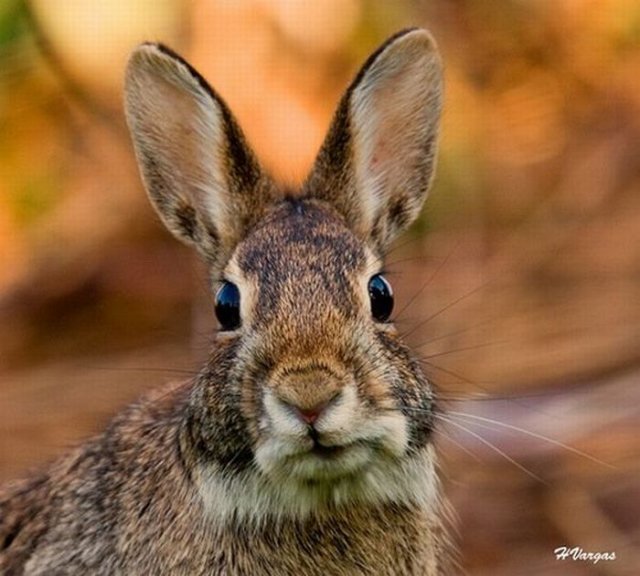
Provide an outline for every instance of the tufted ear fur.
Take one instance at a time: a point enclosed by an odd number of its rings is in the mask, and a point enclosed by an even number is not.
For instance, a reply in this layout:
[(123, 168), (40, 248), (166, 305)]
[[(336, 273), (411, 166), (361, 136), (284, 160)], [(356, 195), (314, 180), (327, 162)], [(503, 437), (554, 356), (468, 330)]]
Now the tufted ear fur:
[(401, 32), (388, 40), (367, 61), (341, 100), (328, 134), (305, 186), (305, 193), (309, 196), (328, 201), (342, 214), (355, 232), (364, 240), (369, 241), (382, 252), (391, 240), (417, 217), (428, 192), (434, 173), (443, 86), (441, 61), (434, 41), (428, 32), (419, 28)]
[(181, 240), (194, 244), (210, 263), (223, 259), (243, 237), (248, 229), (261, 215), (271, 199), (272, 187), (269, 180), (262, 173), (238, 126), (225, 103), (193, 68), (177, 55), (161, 44), (142, 44), (131, 55), (126, 72), (125, 91), (126, 114), (144, 184), (154, 206), (167, 227)]

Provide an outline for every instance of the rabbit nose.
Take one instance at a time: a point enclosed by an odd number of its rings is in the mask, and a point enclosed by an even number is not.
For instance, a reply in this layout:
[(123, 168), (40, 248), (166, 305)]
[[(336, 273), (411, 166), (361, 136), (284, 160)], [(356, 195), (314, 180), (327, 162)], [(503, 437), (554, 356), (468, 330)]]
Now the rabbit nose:
[(296, 415), (304, 422), (310, 426), (313, 426), (330, 402), (326, 401), (319, 404), (310, 408), (301, 408), (291, 404), (291, 407)]
[(330, 397), (311, 405), (288, 398), (284, 398), (280, 397), (280, 401), (301, 421), (312, 428), (315, 424), (331, 405), (335, 403), (340, 395), (339, 391), (330, 396)]

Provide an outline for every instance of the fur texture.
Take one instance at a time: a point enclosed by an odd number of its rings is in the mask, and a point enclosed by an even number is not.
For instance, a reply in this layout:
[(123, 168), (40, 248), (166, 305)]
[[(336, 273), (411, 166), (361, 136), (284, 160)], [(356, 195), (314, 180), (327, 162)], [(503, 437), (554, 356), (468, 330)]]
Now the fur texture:
[(441, 575), (447, 573), (448, 544), (432, 442), (434, 393), (411, 353), (399, 340), (392, 324), (372, 319), (368, 282), (381, 268), (385, 247), (418, 215), (433, 176), (442, 87), (440, 60), (430, 34), (416, 28), (394, 36), (369, 59), (344, 96), (312, 172), (298, 195), (286, 196), (265, 176), (225, 103), (183, 59), (161, 45), (143, 44), (130, 58), (126, 82), (127, 117), (145, 186), (160, 217), (178, 238), (195, 246), (210, 266), (214, 293), (223, 282), (233, 282), (240, 291), (240, 326), (219, 332), (207, 363), (195, 379), (155, 392), (115, 418), (107, 430), (34, 477), (0, 491), (0, 573), (9, 575), (96, 574), (283, 575)]

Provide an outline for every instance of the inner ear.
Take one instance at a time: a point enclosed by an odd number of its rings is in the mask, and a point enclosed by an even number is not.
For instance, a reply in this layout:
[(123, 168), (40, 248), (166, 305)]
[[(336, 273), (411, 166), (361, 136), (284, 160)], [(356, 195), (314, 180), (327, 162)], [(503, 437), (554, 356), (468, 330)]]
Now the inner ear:
[(383, 250), (396, 235), (407, 227), (417, 216), (427, 195), (434, 172), (442, 92), (442, 69), (437, 49), (431, 36), (425, 30), (413, 29), (398, 34), (386, 42), (369, 58), (341, 101), (331, 127), (306, 185), (307, 194), (330, 202), (344, 217), (357, 234)]
[(208, 260), (217, 261), (227, 257), (249, 228), (262, 214), (272, 199), (273, 188), (270, 181), (263, 173), (226, 104), (185, 60), (164, 46), (146, 43), (134, 51), (129, 61), (125, 85), (127, 118), (143, 180), (151, 201), (167, 227), (179, 238), (195, 245)]

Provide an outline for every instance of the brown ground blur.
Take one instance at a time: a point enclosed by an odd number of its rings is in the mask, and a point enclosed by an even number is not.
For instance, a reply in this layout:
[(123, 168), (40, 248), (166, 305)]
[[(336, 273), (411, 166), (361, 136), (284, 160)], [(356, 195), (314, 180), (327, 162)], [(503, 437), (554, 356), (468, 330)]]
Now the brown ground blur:
[[(391, 275), (397, 294), (400, 327), (422, 355), (448, 411), (439, 439), (447, 488), (459, 518), (464, 563), (471, 575), (633, 575), (640, 565), (640, 189), (640, 4), (634, 0), (483, 1), (479, 0), (384, 1), (166, 0), (31, 2), (28, 11), (19, 0), (9, 0), (0, 6), (0, 481), (17, 476), (103, 426), (111, 415), (143, 390), (192, 371), (206, 352), (213, 314), (202, 271), (189, 253), (165, 233), (148, 205), (137, 177), (119, 103), (125, 54), (141, 39), (161, 39), (189, 57), (227, 100), (268, 169), (287, 182), (299, 182), (312, 160), (340, 94), (365, 56), (387, 36), (405, 25), (426, 25), (439, 41), (447, 69), (447, 99), (437, 183), (420, 222), (389, 256)], [(563, 544), (618, 555), (615, 562), (557, 562), (552, 551)]]

